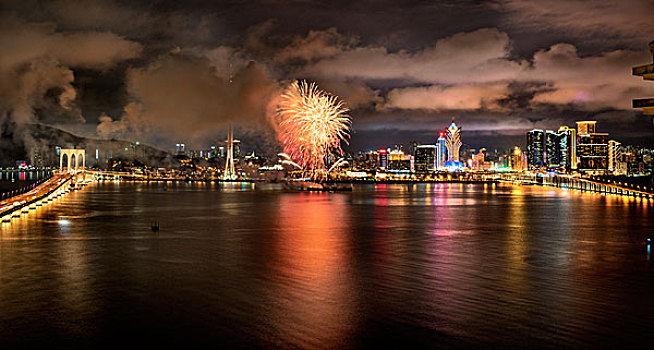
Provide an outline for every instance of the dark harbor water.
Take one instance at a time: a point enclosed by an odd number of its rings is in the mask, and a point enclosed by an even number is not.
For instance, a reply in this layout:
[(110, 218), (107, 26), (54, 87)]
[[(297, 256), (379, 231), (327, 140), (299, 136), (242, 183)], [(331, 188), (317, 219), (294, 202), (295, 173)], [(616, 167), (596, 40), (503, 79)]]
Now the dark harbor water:
[[(162, 184), (96, 183), (0, 227), (0, 349), (35, 346), (46, 348), (264, 348), (543, 348), (631, 348), (654, 341), (654, 268), (646, 248), (645, 237), (654, 235), (654, 201), (588, 194), (540, 187), (443, 184), (356, 186), (352, 193), (290, 193), (272, 186), (171, 184), (165, 191)], [(158, 219), (161, 231), (153, 234), (149, 224)]]

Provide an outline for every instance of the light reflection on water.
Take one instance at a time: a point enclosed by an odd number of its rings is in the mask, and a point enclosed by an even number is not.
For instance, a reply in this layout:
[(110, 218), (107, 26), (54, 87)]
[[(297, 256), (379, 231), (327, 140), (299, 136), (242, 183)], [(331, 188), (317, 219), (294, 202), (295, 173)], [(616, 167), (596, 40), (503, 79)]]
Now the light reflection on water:
[[(138, 346), (187, 346), (208, 341), (228, 348), (348, 348), (389, 347), (458, 348), (481, 347), (552, 348), (623, 347), (652, 339), (654, 275), (644, 239), (654, 233), (653, 201), (528, 186), (443, 184), (356, 186), (352, 193), (295, 193), (282, 191), (279, 186), (246, 184), (147, 184), (111, 183), (91, 185), (0, 227), (0, 345), (117, 346), (130, 336)], [(155, 234), (149, 229), (152, 220), (160, 221), (161, 231)]]

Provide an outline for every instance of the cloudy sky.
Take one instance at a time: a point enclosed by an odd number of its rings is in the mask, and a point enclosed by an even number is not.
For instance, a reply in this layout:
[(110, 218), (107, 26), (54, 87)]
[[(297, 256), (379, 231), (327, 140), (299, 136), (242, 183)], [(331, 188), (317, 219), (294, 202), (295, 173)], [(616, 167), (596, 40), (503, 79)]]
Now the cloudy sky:
[(510, 0), (476, 1), (260, 1), (20, 0), (0, 0), (0, 114), (3, 120), (55, 125), (85, 136), (139, 140), (165, 149), (180, 141), (198, 148), (223, 138), (226, 123), (233, 122), (249, 147), (262, 148), (271, 140), (267, 114), (280, 89), (294, 79), (314, 80), (324, 89), (341, 96), (351, 110), (354, 130), (350, 149), (356, 151), (412, 141), (432, 142), (437, 132), (454, 118), (463, 128), (463, 141), (471, 146), (505, 147), (524, 143), (524, 132), (533, 128), (557, 128), (584, 119), (599, 120), (598, 129), (628, 143), (654, 143), (653, 120), (630, 108), (632, 98), (654, 96), (654, 85), (631, 75), (631, 67), (653, 61), (647, 45), (654, 37), (654, 4), (651, 0), (593, 1), (552, 0), (532, 1)]

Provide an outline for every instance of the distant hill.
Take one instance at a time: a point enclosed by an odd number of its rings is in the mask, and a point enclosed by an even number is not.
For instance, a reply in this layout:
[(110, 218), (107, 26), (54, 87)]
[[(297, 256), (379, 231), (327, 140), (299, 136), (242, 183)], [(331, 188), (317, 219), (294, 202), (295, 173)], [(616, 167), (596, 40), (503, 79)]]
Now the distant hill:
[(59, 158), (56, 152), (56, 147), (86, 149), (86, 163), (88, 167), (96, 166), (105, 167), (108, 159), (134, 160), (150, 166), (159, 167), (167, 167), (175, 165), (177, 162), (170, 153), (145, 145), (137, 145), (129, 141), (117, 140), (105, 140), (81, 137), (51, 126), (39, 124), (17, 124), (4, 121), (0, 127), (0, 166), (6, 167), (15, 165), (16, 160), (25, 160), (35, 166), (59, 166)]

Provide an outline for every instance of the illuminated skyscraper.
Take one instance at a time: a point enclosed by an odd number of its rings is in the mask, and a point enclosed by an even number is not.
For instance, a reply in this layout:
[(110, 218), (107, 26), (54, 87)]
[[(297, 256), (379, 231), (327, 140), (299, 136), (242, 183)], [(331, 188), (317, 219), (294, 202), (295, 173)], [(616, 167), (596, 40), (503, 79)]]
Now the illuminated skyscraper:
[(461, 137), (461, 128), (456, 125), (453, 120), (450, 126), (446, 129), (445, 134), (445, 143), (447, 150), (447, 161), (450, 162), (450, 161), (457, 162), (459, 161), (459, 154), (460, 148), (462, 144)]
[(580, 122), (576, 122), (578, 134), (591, 134), (595, 133), (595, 129), (596, 121), (578, 121)]
[(556, 132), (549, 130), (545, 130), (545, 165), (549, 168), (554, 168), (560, 166), (560, 149), (559, 145), (560, 141), (560, 135)]
[(527, 132), (527, 152), (528, 164), (529, 168), (540, 168), (546, 166), (545, 159), (545, 132), (539, 129), (535, 129)]
[(516, 171), (523, 171), (527, 169), (527, 158), (526, 156), (518, 146), (515, 146), (513, 151), (510, 156), (509, 161), (510, 159), (510, 166), (511, 170)]
[(388, 150), (386, 149), (380, 149), (376, 152), (378, 152), (379, 159), (378, 157), (378, 163), (377, 167), (381, 169), (385, 169), (388, 167), (389, 161), (389, 157)]
[(404, 154), (403, 150), (397, 149), (391, 150), (388, 154), (388, 165), (387, 169), (393, 171), (411, 171), (414, 169), (413, 156)]
[(430, 172), (435, 170), (436, 163), (437, 147), (434, 145), (420, 145), (416, 147), (415, 160), (415, 172)]
[(577, 143), (577, 155), (579, 158), (578, 169), (587, 173), (596, 174), (600, 174), (605, 173), (608, 169), (608, 133), (595, 133), (595, 121), (585, 121), (583, 122), (577, 122), (578, 126)]
[(560, 166), (569, 172), (577, 169), (577, 152), (576, 154), (577, 143), (576, 130), (566, 126), (562, 126), (558, 129), (559, 139)]
[(613, 140), (608, 140), (608, 170), (615, 173), (618, 169), (618, 164), (622, 151), (621, 143), (617, 141)]
[(556, 170), (564, 170), (568, 172), (577, 168), (576, 151), (576, 134), (574, 130), (562, 125), (557, 132), (537, 129), (532, 130), (527, 133), (527, 155), (529, 167), (533, 169), (544, 168), (548, 168)]
[(445, 132), (441, 131), (437, 140), (436, 145), (436, 169), (440, 169), (444, 167), (445, 163), (447, 160), (447, 150), (446, 143)]

